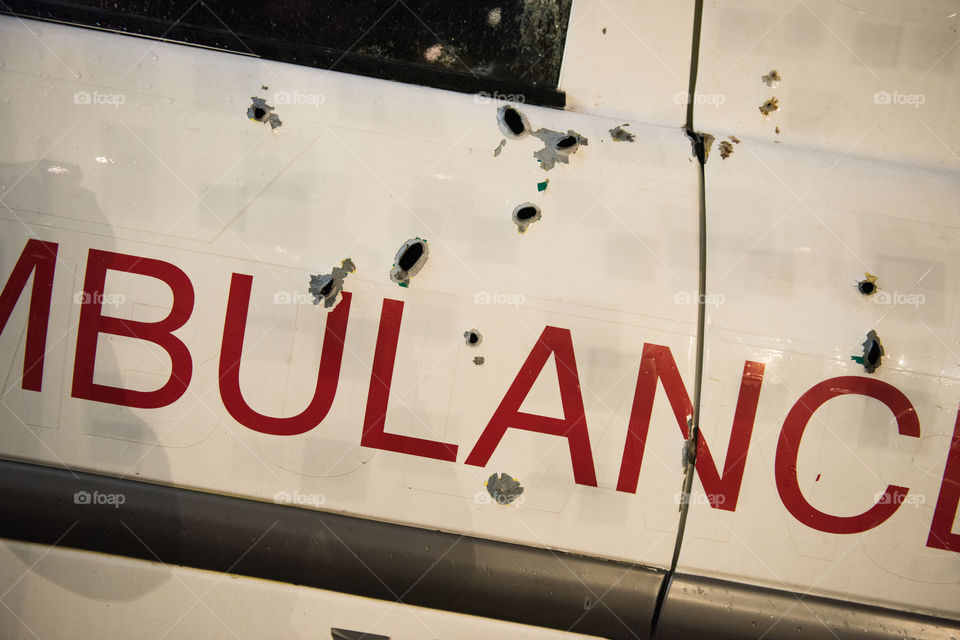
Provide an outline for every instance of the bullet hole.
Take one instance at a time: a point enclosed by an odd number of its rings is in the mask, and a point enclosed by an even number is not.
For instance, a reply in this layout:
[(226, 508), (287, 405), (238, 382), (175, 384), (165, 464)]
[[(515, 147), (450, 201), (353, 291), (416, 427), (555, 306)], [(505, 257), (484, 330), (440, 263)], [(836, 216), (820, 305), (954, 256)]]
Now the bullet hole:
[(465, 344), (470, 347), (478, 347), (482, 341), (482, 336), (478, 330), (474, 329), (470, 329), (464, 333)]
[(510, 504), (523, 493), (524, 489), (517, 480), (504, 473), (499, 474), (495, 473), (490, 476), (485, 484), (488, 492), (493, 500), (502, 505)]
[(314, 296), (313, 304), (318, 305), (322, 302), (325, 308), (331, 308), (336, 306), (341, 298), (341, 293), (344, 281), (348, 274), (354, 272), (356, 268), (352, 260), (348, 258), (342, 261), (340, 267), (334, 267), (330, 274), (318, 275), (311, 275), (308, 292)]
[(762, 81), (769, 87), (773, 88), (777, 87), (782, 79), (779, 73), (776, 69), (772, 69), (768, 74), (766, 74), (761, 77)]
[(878, 336), (873, 329), (867, 333), (866, 339), (862, 345), (863, 349), (863, 356), (851, 356), (851, 360), (863, 365), (866, 372), (872, 374), (880, 366), (882, 357), (885, 353)]
[(634, 142), (636, 136), (623, 128), (630, 125), (625, 123), (609, 130), (612, 140), (618, 142)]
[(773, 112), (779, 109), (778, 99), (776, 97), (772, 97), (757, 108), (765, 118)]
[(588, 145), (588, 139), (570, 129), (565, 133), (541, 128), (531, 134), (544, 142), (544, 147), (534, 153), (534, 157), (541, 163), (541, 169), (550, 170), (558, 163), (569, 164), (569, 155), (576, 152), (580, 146)]
[(865, 296), (871, 296), (876, 292), (878, 288), (876, 284), (877, 277), (868, 273), (864, 274), (864, 279), (858, 282), (857, 285), (858, 291)]
[(428, 257), (428, 249), (426, 240), (416, 237), (405, 242), (395, 256), (395, 262), (390, 274), (390, 280), (404, 287), (408, 287), (411, 278), (417, 274), (423, 267)]
[(523, 133), (526, 128), (518, 111), (512, 108), (508, 108), (504, 110), (504, 120), (513, 135), (519, 135)]
[(401, 269), (408, 271), (412, 268), (424, 253), (424, 243), (414, 243), (407, 248), (400, 256), (397, 263)]
[(251, 120), (264, 123), (269, 123), (272, 129), (279, 127), (282, 123), (272, 106), (268, 105), (265, 99), (257, 97), (251, 97), (252, 103), (248, 108), (247, 113), (247, 117)]
[(592, 608), (593, 604), (592, 599), (588, 596), (584, 598), (584, 610), (588, 610)]
[(718, 148), (720, 152), (721, 158), (725, 160), (732, 154), (734, 149), (732, 143), (728, 141), (724, 140), (719, 143)]
[(538, 206), (532, 203), (527, 202), (519, 205), (513, 210), (512, 219), (517, 226), (520, 233), (524, 233), (530, 225), (541, 219), (541, 212)]
[(484, 357), (482, 356), (477, 356), (473, 359), (473, 363), (478, 366), (483, 365), (485, 361)]
[(519, 110), (509, 105), (505, 105), (499, 108), (497, 118), (499, 127), (502, 133), (509, 138), (514, 139), (520, 139), (526, 136), (529, 132), (529, 124), (526, 118)]

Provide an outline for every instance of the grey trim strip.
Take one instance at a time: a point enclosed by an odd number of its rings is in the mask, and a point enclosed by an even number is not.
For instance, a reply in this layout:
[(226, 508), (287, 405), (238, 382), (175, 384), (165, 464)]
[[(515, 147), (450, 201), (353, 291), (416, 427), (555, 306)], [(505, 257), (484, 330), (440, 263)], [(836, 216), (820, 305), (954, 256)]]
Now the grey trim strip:
[(701, 640), (705, 638), (782, 640), (810, 639), (839, 640), (855, 639), (884, 640), (960, 638), (960, 622), (924, 616), (883, 608), (695, 576), (675, 574), (660, 619), (658, 637), (673, 640)]
[[(279, 581), (444, 610), (617, 639), (648, 639), (656, 596), (664, 576), (663, 570), (365, 519), (11, 461), (0, 461), (0, 537), (51, 545), (63, 536), (59, 546), (76, 548)], [(76, 503), (74, 495), (78, 492), (124, 495), (123, 505)]]

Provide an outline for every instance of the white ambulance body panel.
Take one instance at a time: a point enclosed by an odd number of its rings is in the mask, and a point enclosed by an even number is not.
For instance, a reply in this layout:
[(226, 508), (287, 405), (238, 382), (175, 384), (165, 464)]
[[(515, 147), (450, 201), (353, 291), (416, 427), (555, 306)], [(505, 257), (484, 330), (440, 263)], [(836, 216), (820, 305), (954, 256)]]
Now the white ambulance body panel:
[[(960, 524), (956, 515), (960, 441), (960, 341), (957, 299), (958, 101), (955, 3), (817, 2), (705, 4), (696, 94), (687, 96), (693, 4), (573, 2), (560, 88), (567, 92), (568, 111), (517, 105), (534, 129), (573, 130), (590, 142), (548, 172), (532, 156), (541, 143), (531, 136), (501, 144), (496, 102), (477, 97), (52, 24), (0, 18), (3, 157), (0, 162), (0, 280), (7, 281), (30, 242), (57, 243), (41, 392), (25, 387), (23, 376), (31, 287), (27, 282), (0, 337), (2, 457), (636, 563), (668, 571), (678, 534), (683, 442), (697, 367), (699, 165), (681, 125), (692, 99), (697, 130), (715, 136), (705, 168), (706, 316), (700, 432), (711, 449), (698, 451), (697, 475), (676, 571), (960, 621)], [(173, 333), (189, 354), (189, 372), (147, 339), (122, 337), (79, 322), (96, 261), (108, 261), (102, 315), (155, 324), (179, 305), (190, 312)], [(333, 311), (312, 304), (306, 285), (349, 257), (357, 266)], [(149, 393), (172, 381), (187, 388), (155, 409), (94, 399), (99, 385)], [(426, 239), (430, 257), (406, 288), (389, 280), (397, 249), (414, 237)], [(277, 107), (278, 129), (245, 117), (253, 95), (276, 103), (278, 94), (303, 96)], [(507, 473), (525, 489), (510, 505), (492, 502), (485, 484), (493, 473)], [(327, 350), (340, 361), (320, 379), (330, 406), (294, 421), (314, 396)], [(871, 330), (881, 339), (885, 357), (873, 374), (856, 361)], [(520, 235), (510, 213), (523, 202), (537, 203), (543, 216)], [(92, 360), (75, 356), (92, 334), (96, 341), (93, 379), (76, 378)], [(626, 122), (635, 142), (615, 142), (609, 130)], [(310, 593), (318, 611), (345, 596)], [(875, 293), (860, 294), (857, 281), (876, 277)], [(483, 334), (479, 347), (464, 344), (469, 328)], [(495, 424), (510, 426), (497, 442)]]
[[(960, 102), (956, 73), (956, 3), (806, 2), (775, 7), (761, 2), (707, 4), (704, 16), (698, 82), (701, 100), (723, 95), (697, 110), (697, 127), (717, 137), (706, 167), (708, 303), (702, 427), (715, 459), (726, 455), (736, 399), (736, 374), (747, 360), (766, 365), (737, 511), (710, 508), (704, 495), (692, 502), (678, 569), (692, 574), (722, 576), (802, 593), (810, 592), (954, 618), (960, 616), (960, 553), (943, 530), (932, 526), (935, 510), (950, 514), (945, 496), (958, 479), (944, 478), (960, 406), (957, 277), (959, 273), (957, 209), (960, 190), (956, 112)], [(845, 518), (868, 511), (890, 484), (909, 489), (896, 512), (857, 533), (829, 533), (809, 526), (785, 507), (777, 472), (787, 472), (793, 461), (782, 435), (789, 413), (816, 400), (803, 394), (817, 385), (851, 390), (844, 377), (866, 378), (889, 401), (900, 391), (915, 411), (919, 435), (899, 434), (894, 411), (861, 390), (823, 401), (806, 426), (795, 464), (799, 490), (814, 509)], [(872, 375), (850, 357), (863, 355), (863, 343), (873, 329), (886, 351), (880, 367)], [(723, 160), (717, 145), (732, 135), (743, 141)], [(856, 284), (875, 275), (877, 292), (863, 296)], [(758, 107), (776, 96), (779, 108), (764, 118)], [(770, 86), (761, 79), (774, 69), (782, 79)], [(952, 517), (952, 532), (960, 532), (960, 521)]]
[[(9, 273), (30, 237), (59, 244), (42, 393), (20, 388), (26, 295), (1, 339), (7, 364), (5, 454), (10, 457), (264, 500), (280, 499), (373, 518), (667, 567), (674, 547), (682, 438), (673, 430), (659, 430), (647, 447), (642, 486), (669, 487), (670, 491), (615, 492), (643, 343), (669, 346), (685, 378), (692, 381), (696, 306), (674, 304), (675, 293), (696, 290), (696, 172), (681, 128), (635, 124), (635, 143), (612, 142), (608, 130), (623, 122), (535, 107), (521, 108), (534, 127), (579, 131), (590, 143), (549, 172), (532, 157), (537, 139), (510, 140), (498, 158), (497, 105), (457, 94), (46, 24), (26, 30), (16, 20), (3, 20), (8, 92), (16, 94), (6, 126), (13, 154), (5, 172), (3, 266)], [(177, 336), (188, 347), (193, 366), (186, 392), (170, 405), (146, 410), (73, 397), (74, 356), (86, 267), (90, 249), (159, 260), (181, 269), (193, 287), (193, 312)], [(243, 400), (254, 412), (271, 417), (296, 416), (314, 396), (328, 310), (313, 305), (306, 289), (311, 275), (325, 273), (348, 257), (358, 266), (344, 284), (351, 297), (335, 398), (321, 426), (296, 436), (267, 435), (241, 425), (227, 412), (218, 390), (219, 361), (232, 273), (253, 276), (239, 376)], [(562, 355), (570, 402), (583, 402), (592, 456), (578, 443), (585, 476), (576, 483), (566, 438), (510, 428), (485, 467), (463, 464), (547, 326), (555, 327)], [(367, 404), (384, 300), (404, 303), (384, 431), (457, 446), (455, 463), (359, 446), (364, 422), (383, 409)], [(93, 383), (144, 391), (159, 389), (171, 375), (171, 357), (145, 340), (100, 335)], [(174, 304), (170, 286), (155, 277), (109, 271), (102, 314), (157, 323)], [(277, 107), (283, 125), (275, 130), (245, 117), (252, 96), (262, 88), (322, 94), (322, 104)], [(552, 354), (519, 411), (563, 419), (556, 361)], [(397, 250), (415, 236), (428, 240), (427, 266), (404, 289), (388, 279)], [(524, 486), (521, 505), (492, 504), (484, 484), (493, 472), (510, 474)], [(510, 214), (526, 200), (540, 205), (543, 217), (521, 236)], [(75, 104), (76, 93), (124, 95), (124, 104)], [(38, 65), (31, 44), (37, 36), (56, 53)], [(484, 336), (479, 348), (467, 347), (462, 334), (473, 327)], [(36, 121), (56, 134), (34, 137)]]

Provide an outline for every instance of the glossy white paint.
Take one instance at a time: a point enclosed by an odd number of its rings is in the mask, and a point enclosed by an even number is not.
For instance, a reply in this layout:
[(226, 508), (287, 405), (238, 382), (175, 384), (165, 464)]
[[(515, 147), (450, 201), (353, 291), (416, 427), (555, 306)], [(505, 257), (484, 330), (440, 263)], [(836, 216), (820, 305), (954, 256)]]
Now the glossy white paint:
[(669, 2), (637, 2), (629, 0), (573, 0), (559, 88), (567, 93), (567, 110), (622, 119), (629, 122), (640, 121), (682, 128), (685, 118), (694, 13), (694, 1), (676, 0)]
[[(725, 94), (722, 106), (697, 110), (697, 127), (722, 139), (733, 134), (743, 141), (725, 161), (715, 145), (706, 167), (708, 226), (708, 289), (716, 303), (708, 306), (702, 426), (715, 458), (726, 453), (738, 381), (731, 377), (747, 359), (767, 364), (740, 502), (734, 514), (695, 501), (687, 525), (680, 570), (960, 619), (960, 554), (925, 546), (960, 403), (960, 351), (956, 281), (960, 268), (957, 251), (958, 149), (956, 65), (958, 61), (956, 3), (803, 2), (792, 3), (706, 3), (698, 92)], [(920, 438), (898, 435), (892, 414), (879, 402), (859, 395), (833, 399), (816, 412), (803, 438), (798, 465), (799, 486), (813, 506), (835, 515), (852, 515), (865, 511), (888, 483), (910, 488), (909, 499), (889, 520), (862, 534), (825, 534), (800, 523), (783, 506), (774, 483), (774, 458), (784, 419), (801, 395), (816, 383), (837, 376), (866, 376), (891, 384), (904, 393), (918, 412)], [(861, 343), (873, 328), (887, 351), (880, 370), (870, 376), (849, 357), (862, 354)], [(925, 104), (874, 104), (874, 91), (923, 94)], [(878, 292), (869, 298), (855, 288), (866, 272), (877, 276)], [(780, 109), (764, 119), (756, 107), (773, 94), (780, 98)], [(775, 67), (783, 77), (778, 88), (769, 88), (760, 78)], [(889, 18), (857, 11), (894, 12)]]
[[(613, 143), (607, 130), (623, 121), (524, 106), (532, 126), (577, 130), (590, 140), (565, 164), (545, 173), (532, 157), (537, 140), (510, 141), (497, 158), (496, 105), (451, 93), (53, 25), (2, 19), (3, 95), (9, 97), (2, 133), (6, 140), (1, 273), (9, 273), (28, 237), (60, 243), (43, 392), (19, 389), (27, 297), (23, 297), (0, 341), (5, 369), (2, 455), (271, 501), (278, 492), (304, 495), (324, 509), (668, 567), (675, 537), (680, 440), (675, 430), (658, 430), (648, 447), (639, 496), (614, 491), (643, 342), (669, 345), (686, 379), (692, 381), (696, 306), (675, 304), (674, 295), (696, 287), (696, 169), (680, 128), (635, 124), (636, 143)], [(185, 396), (161, 409), (132, 409), (70, 397), (80, 291), (89, 247), (168, 261), (187, 272), (197, 295), (193, 316), (177, 334), (191, 350), (195, 371)], [(240, 425), (224, 411), (217, 386), (218, 359), (231, 272), (254, 276), (241, 379), (244, 397), (255, 410), (279, 417), (299, 413), (313, 394), (326, 314), (306, 300), (310, 273), (325, 273), (347, 256), (359, 267), (345, 285), (353, 296), (339, 387), (332, 409), (320, 426), (301, 436), (265, 436)], [(512, 429), (484, 469), (463, 463), (547, 324), (571, 330), (599, 488), (575, 485), (565, 439)], [(457, 462), (443, 462), (359, 446), (382, 301), (389, 297), (405, 304), (386, 431), (457, 444)], [(162, 385), (171, 367), (164, 352), (143, 341), (100, 336), (95, 381), (149, 391)], [(143, 321), (159, 320), (172, 303), (169, 287), (148, 277), (110, 273), (106, 293), (124, 296), (104, 312)], [(430, 260), (407, 290), (388, 281), (399, 245), (415, 235), (429, 239)], [(251, 96), (281, 92), (321, 95), (312, 103), (276, 105), (284, 125), (275, 131), (245, 117)], [(549, 363), (522, 407), (525, 412), (562, 416), (555, 367)], [(483, 483), (493, 472), (509, 473), (526, 487), (522, 505), (489, 504)], [(528, 200), (540, 204), (544, 217), (521, 236), (510, 218), (515, 204)], [(74, 103), (78, 92), (123, 96), (123, 105)], [(480, 349), (468, 349), (461, 334), (472, 327), (484, 334)]]
[(56, 638), (69, 629), (73, 638), (251, 638), (278, 637), (297, 639), (331, 638), (330, 628), (378, 634), (396, 640), (414, 640), (427, 637), (463, 640), (485, 637), (586, 640), (589, 636), (410, 606), (264, 580), (98, 554), (4, 540), (0, 542), (0, 586), (4, 595), (0, 609), (0, 631), (6, 639)]
[[(560, 87), (568, 92), (569, 112), (523, 107), (534, 127), (573, 128), (591, 139), (566, 165), (545, 173), (533, 161), (534, 140), (510, 141), (497, 159), (496, 106), (466, 96), (49, 25), (0, 19), (1, 87), (5, 103), (0, 274), (8, 274), (28, 236), (61, 243), (43, 393), (19, 389), (26, 307), (24, 298), (0, 339), (4, 381), (2, 455), (268, 500), (280, 491), (324, 498), (320, 508), (668, 567), (676, 530), (680, 437), (662, 387), (657, 393), (638, 495), (614, 492), (643, 342), (669, 346), (688, 389), (693, 390), (697, 267), (695, 166), (681, 130), (693, 3), (630, 5), (576, 1)], [(957, 410), (960, 343), (955, 296), (957, 229), (956, 23), (949, 4), (803, 1), (791, 5), (706, 3), (696, 113), (697, 129), (742, 141), (724, 161), (715, 143), (707, 168), (709, 302), (702, 427), (716, 462), (724, 459), (745, 359), (767, 365), (737, 511), (718, 511), (694, 499), (678, 570), (960, 619), (960, 556), (925, 546)], [(163, 410), (133, 410), (69, 397), (85, 255), (91, 247), (167, 260), (187, 272), (197, 293), (196, 309), (180, 335), (193, 353), (194, 378), (185, 397)], [(247, 430), (224, 412), (215, 382), (230, 273), (255, 276), (241, 379), (247, 401), (264, 414), (294, 415), (312, 394), (325, 314), (308, 303), (273, 304), (275, 294), (304, 294), (309, 273), (324, 273), (349, 255), (360, 269), (346, 281), (354, 297), (338, 397), (323, 425), (303, 436), (267, 436)], [(846, 515), (864, 511), (887, 483), (901, 484), (925, 502), (904, 504), (891, 519), (864, 534), (824, 534), (799, 523), (782, 504), (774, 479), (774, 455), (785, 414), (808, 388), (830, 377), (867, 375), (851, 359), (870, 328), (878, 331), (888, 354), (875, 377), (901, 389), (917, 410), (922, 437), (897, 436), (886, 408), (864, 398), (833, 399), (810, 421), (798, 464), (801, 489), (818, 508)], [(546, 324), (571, 329), (600, 489), (575, 485), (563, 440), (513, 430), (484, 469), (462, 464)], [(457, 463), (440, 462), (358, 446), (382, 299), (406, 302), (386, 430), (458, 444)], [(98, 356), (97, 381), (147, 390), (162, 382), (169, 366), (160, 350), (104, 338)], [(164, 285), (111, 274), (110, 289), (125, 296), (116, 314), (146, 320), (160, 318), (172, 300)], [(407, 291), (389, 283), (388, 272), (399, 244), (417, 234), (430, 240), (430, 261)], [(250, 97), (281, 91), (324, 98), (278, 108), (284, 125), (274, 133), (243, 116)], [(526, 487), (523, 504), (507, 507), (474, 501), (491, 472), (510, 472)], [(522, 410), (560, 416), (556, 376), (549, 362)], [(542, 206), (544, 217), (520, 237), (509, 218), (514, 205), (529, 200)], [(75, 105), (76, 91), (123, 94), (124, 105)], [(859, 295), (854, 285), (868, 271), (892, 303)], [(637, 143), (612, 143), (606, 130), (628, 120)], [(482, 347), (469, 350), (460, 335), (473, 326), (484, 334)], [(776, 95), (781, 109), (764, 119), (756, 107)], [(774, 67), (783, 78), (775, 89), (759, 79)], [(924, 104), (897, 103), (894, 94), (924, 96)], [(481, 305), (485, 294), (516, 303)]]

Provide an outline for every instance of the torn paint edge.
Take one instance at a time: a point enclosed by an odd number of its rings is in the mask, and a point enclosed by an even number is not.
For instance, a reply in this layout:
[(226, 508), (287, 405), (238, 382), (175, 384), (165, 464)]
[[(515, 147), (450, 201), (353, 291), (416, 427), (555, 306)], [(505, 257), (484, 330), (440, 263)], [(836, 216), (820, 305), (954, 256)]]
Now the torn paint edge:
[[(312, 275), (308, 287), (308, 293), (314, 296), (313, 304), (318, 305), (322, 302), (325, 309), (333, 309), (342, 299), (342, 292), (345, 279), (351, 273), (356, 272), (356, 267), (352, 259), (347, 258), (341, 261), (341, 266), (333, 268), (329, 274), (320, 274)], [(327, 289), (326, 293), (322, 292)]]
[[(403, 287), (409, 287), (410, 279), (421, 271), (427, 261), (429, 253), (428, 241), (419, 237), (414, 237), (404, 242), (395, 256), (394, 263), (390, 272), (390, 280)], [(407, 270), (402, 269), (399, 265), (401, 259), (407, 250), (412, 246), (419, 243), (423, 245), (423, 251), (415, 263)]]

